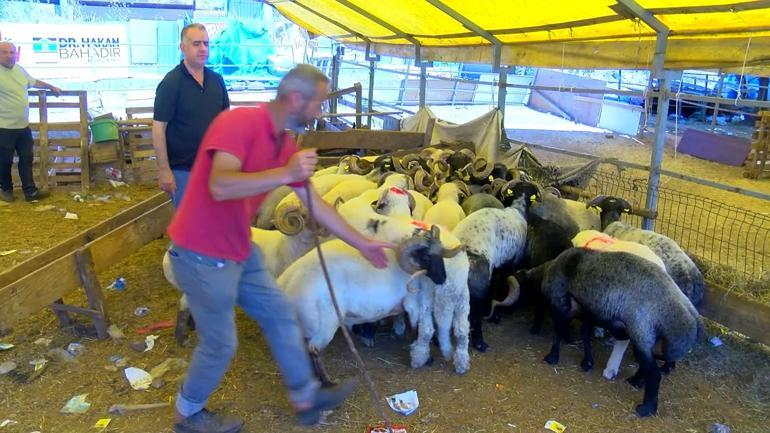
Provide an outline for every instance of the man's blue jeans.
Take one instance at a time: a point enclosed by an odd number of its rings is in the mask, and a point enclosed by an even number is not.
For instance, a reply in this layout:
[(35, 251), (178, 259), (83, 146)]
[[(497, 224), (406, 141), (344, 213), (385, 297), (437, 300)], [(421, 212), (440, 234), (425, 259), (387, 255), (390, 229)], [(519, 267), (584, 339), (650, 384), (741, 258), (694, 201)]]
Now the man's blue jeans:
[(293, 403), (312, 402), (320, 385), (312, 370), (305, 343), (293, 308), (265, 266), (262, 251), (252, 243), (251, 255), (241, 263), (200, 254), (175, 245), (171, 246), (169, 253), (174, 274), (180, 287), (186, 295), (192, 315), (195, 321), (198, 344), (193, 353), (186, 377), (177, 397), (176, 408), (182, 416), (191, 416), (204, 408), (209, 397), (219, 384), (236, 351), (237, 341), (234, 306), (239, 305), (248, 315), (259, 323), (289, 390), (289, 398)]
[(175, 194), (171, 197), (174, 208), (178, 209), (180, 205), (188, 183), (190, 175), (190, 170), (172, 169), (172, 171), (175, 181), (176, 185), (176, 189)]

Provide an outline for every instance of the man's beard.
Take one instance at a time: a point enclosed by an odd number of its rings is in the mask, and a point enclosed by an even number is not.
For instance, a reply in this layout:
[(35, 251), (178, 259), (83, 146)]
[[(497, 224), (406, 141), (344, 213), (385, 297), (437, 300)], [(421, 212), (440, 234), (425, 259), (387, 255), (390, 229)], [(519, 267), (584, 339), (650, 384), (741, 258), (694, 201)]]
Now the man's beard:
[(310, 123), (311, 122), (301, 117), (301, 113), (296, 115), (290, 115), (288, 119), (287, 118), (287, 123), (286, 128), (298, 134), (305, 132)]

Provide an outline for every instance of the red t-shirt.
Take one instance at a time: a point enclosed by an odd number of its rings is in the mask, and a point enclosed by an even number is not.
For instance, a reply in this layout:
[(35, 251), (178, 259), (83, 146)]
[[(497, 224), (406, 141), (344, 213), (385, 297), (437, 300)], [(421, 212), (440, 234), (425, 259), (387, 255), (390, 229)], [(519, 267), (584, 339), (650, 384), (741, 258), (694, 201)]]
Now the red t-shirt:
[(168, 234), (175, 244), (198, 253), (240, 262), (248, 258), (251, 246), (250, 226), (267, 192), (247, 198), (218, 201), (213, 199), (209, 189), (209, 179), (215, 151), (224, 151), (237, 157), (242, 163), (242, 171), (248, 173), (260, 172), (269, 169), (284, 166), (292, 155), (297, 151), (297, 146), (288, 134), (282, 134), (280, 143), (276, 142), (273, 125), (266, 106), (262, 105), (255, 107), (245, 107), (223, 112), (214, 119), (207, 131), (199, 148), (181, 204), (168, 229)]

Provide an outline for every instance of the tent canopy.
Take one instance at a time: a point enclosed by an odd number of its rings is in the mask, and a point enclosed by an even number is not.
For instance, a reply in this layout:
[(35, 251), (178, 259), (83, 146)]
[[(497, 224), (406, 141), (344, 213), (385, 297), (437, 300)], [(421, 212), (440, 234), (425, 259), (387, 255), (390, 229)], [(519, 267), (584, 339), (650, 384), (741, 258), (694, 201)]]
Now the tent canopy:
[[(547, 2), (520, 0), (392, 0), (382, 1), (360, 0), (266, 0), (288, 18), (312, 33), (327, 36), (347, 44), (370, 44), (376, 53), (404, 57), (415, 57), (418, 46), (421, 60), (493, 63), (493, 45), (500, 45), (501, 64), (552, 67), (651, 69), (655, 46), (656, 31), (629, 11), (628, 0), (551, 0)], [(666, 69), (709, 68), (739, 71), (745, 67), (746, 71), (758, 74), (770, 74), (770, 0), (725, 1), (713, 0), (635, 0), (637, 4), (669, 28), (670, 32), (666, 56)]]

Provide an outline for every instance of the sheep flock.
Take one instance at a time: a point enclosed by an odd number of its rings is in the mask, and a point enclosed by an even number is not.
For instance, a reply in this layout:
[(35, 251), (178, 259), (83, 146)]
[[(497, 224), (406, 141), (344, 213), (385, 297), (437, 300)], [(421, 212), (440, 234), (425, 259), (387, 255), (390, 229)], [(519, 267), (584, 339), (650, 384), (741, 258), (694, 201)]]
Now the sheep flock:
[[(397, 244), (387, 269), (375, 269), (351, 247), (325, 233), (319, 233), (334, 289), (344, 316), (341, 324), (332, 306), (308, 221), (308, 210), (291, 188), (282, 186), (269, 194), (252, 229), (252, 239), (265, 253), (266, 265), (294, 306), (320, 379), (326, 384), (331, 382), (321, 364), (321, 354), (341, 325), (354, 329), (365, 345), (374, 345), (374, 327), (389, 325), (398, 336), (415, 335), (409, 351), (411, 367), (418, 368), (431, 362), (431, 344), (435, 340), (441, 354), (460, 375), (471, 369), (469, 350), (488, 351), (482, 328), (529, 307), (535, 311), (531, 333), (552, 332), (552, 346), (543, 360), (550, 364), (558, 363), (560, 342), (571, 339), (569, 323), (577, 318), (584, 351), (582, 370), (592, 370), (591, 338), (595, 327), (605, 328), (616, 342), (603, 374), (608, 380), (617, 377), (624, 351), (630, 345), (640, 368), (627, 380), (632, 386), (644, 389), (643, 401), (635, 408), (639, 417), (656, 414), (661, 375), (669, 373), (694, 345), (702, 329), (697, 309), (705, 294), (703, 275), (672, 239), (622, 223), (620, 215), (634, 211), (624, 198), (599, 196), (586, 203), (560, 193), (559, 186), (585, 187), (598, 163), (563, 172), (534, 165), (527, 158), (517, 158), (512, 166), (487, 161), (468, 149), (430, 148), (402, 156), (342, 157), (337, 165), (318, 170), (310, 180), (324, 201), (334, 205), (345, 220), (367, 236)], [(166, 258), (163, 267), (170, 282), (175, 283)], [(543, 328), (546, 316), (551, 321)]]

